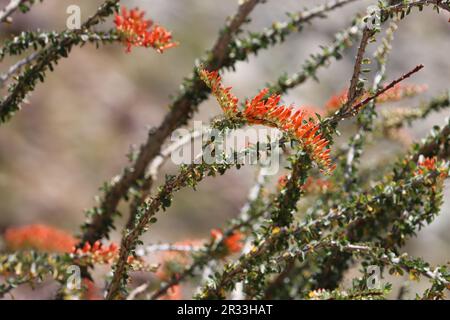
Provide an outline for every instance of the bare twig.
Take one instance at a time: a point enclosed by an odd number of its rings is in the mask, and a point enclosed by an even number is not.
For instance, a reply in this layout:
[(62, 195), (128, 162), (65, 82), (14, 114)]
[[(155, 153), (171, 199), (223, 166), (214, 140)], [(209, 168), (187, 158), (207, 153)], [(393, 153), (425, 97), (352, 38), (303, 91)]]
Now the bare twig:
[(0, 23), (7, 21), (10, 16), (11, 15), (17, 10), (19, 6), (30, 0), (10, 0), (10, 1), (0, 12)]

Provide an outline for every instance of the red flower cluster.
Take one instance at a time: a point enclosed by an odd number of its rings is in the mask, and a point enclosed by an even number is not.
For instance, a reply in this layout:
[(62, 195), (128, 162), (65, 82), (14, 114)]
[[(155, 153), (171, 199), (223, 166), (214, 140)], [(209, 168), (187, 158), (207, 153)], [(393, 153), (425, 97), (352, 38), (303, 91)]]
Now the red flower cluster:
[[(162, 280), (166, 280), (177, 276), (178, 272), (189, 262), (188, 252), (173, 251), (167, 250), (169, 251), (163, 251), (159, 258), (161, 266), (158, 269), (156, 275)], [(174, 243), (175, 246), (191, 246), (202, 245), (203, 243), (202, 241), (192, 240), (187, 240)]]
[(151, 47), (155, 49), (160, 53), (169, 48), (175, 47), (178, 43), (172, 42), (172, 34), (161, 26), (153, 23), (153, 21), (144, 19), (144, 12), (136, 8), (129, 11), (124, 7), (123, 7), (120, 14), (116, 14), (114, 22), (116, 26), (116, 30), (123, 35), (127, 48), (127, 52), (130, 52), (132, 46), (141, 47)]
[[(168, 281), (170, 278), (178, 276), (179, 272), (183, 270), (185, 266), (189, 263), (189, 257), (188, 252), (172, 251), (164, 251), (160, 258), (161, 262), (160, 263), (161, 265), (156, 273), (156, 275), (160, 280), (164, 281)], [(173, 285), (167, 292), (164, 296), (160, 297), (160, 300), (178, 300), (182, 299), (182, 289), (180, 285)], [(202, 246), (204, 243), (204, 241), (198, 240), (187, 240), (174, 243), (175, 246)]]
[(62, 252), (60, 253), (70, 252), (71, 248), (78, 242), (73, 236), (64, 231), (48, 226), (40, 224), (34, 224), (32, 225), (15, 228), (10, 228), (6, 230), (4, 237), (7, 247), (13, 250), (24, 249), (32, 249), (49, 252)]
[(334, 169), (329, 155), (330, 149), (326, 148), (329, 142), (319, 133), (320, 125), (307, 118), (307, 112), (302, 109), (293, 112), (293, 106), (287, 107), (283, 105), (279, 105), (281, 99), (280, 95), (269, 95), (269, 89), (264, 89), (252, 99), (246, 102), (244, 111), (242, 113), (237, 110), (238, 99), (231, 92), (231, 87), (226, 88), (222, 86), (220, 77), (216, 70), (211, 72), (201, 69), (200, 74), (201, 79), (209, 86), (224, 112), (228, 117), (235, 118), (241, 118), (245, 120), (250, 124), (261, 124), (279, 129), (288, 132), (300, 142), (304, 148), (310, 151), (312, 159), (318, 163), (329, 171)]
[[(421, 85), (405, 84), (399, 83), (384, 93), (377, 97), (376, 102), (379, 103), (395, 102), (408, 97), (412, 97), (422, 93), (427, 90), (428, 87), (425, 85)], [(325, 107), (329, 112), (334, 112), (347, 102), (348, 89), (344, 89), (340, 94), (334, 95), (326, 102)], [(369, 93), (366, 93), (361, 96), (356, 103), (368, 97)]]
[(243, 238), (243, 234), (239, 232), (235, 232), (231, 235), (223, 239), (224, 236), (222, 231), (219, 229), (215, 229), (211, 230), (211, 235), (213, 239), (219, 241), (223, 240), (224, 245), (229, 253), (237, 253), (241, 251), (243, 247), (243, 243), (242, 242)]
[(87, 242), (80, 248), (73, 247), (71, 251), (75, 254), (79, 256), (89, 256), (93, 262), (103, 264), (107, 264), (112, 262), (118, 255), (118, 246), (114, 243), (112, 243), (108, 246), (103, 246), (100, 241), (96, 241), (92, 246)]
[(334, 95), (326, 102), (325, 107), (328, 112), (334, 112), (347, 102), (348, 90), (349, 89), (346, 89), (344, 90), (338, 94)]
[(238, 112), (237, 103), (238, 105), (238, 98), (231, 93), (231, 87), (226, 88), (222, 86), (221, 78), (217, 71), (210, 72), (202, 68), (199, 73), (201, 78), (211, 90), (213, 94), (216, 98), (223, 111), (227, 116), (231, 117), (235, 116)]

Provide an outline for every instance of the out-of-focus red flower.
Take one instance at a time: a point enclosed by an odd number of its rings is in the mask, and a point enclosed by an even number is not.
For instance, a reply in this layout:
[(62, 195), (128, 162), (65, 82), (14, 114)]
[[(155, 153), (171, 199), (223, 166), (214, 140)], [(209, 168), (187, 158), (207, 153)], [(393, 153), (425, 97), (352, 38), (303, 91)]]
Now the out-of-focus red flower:
[(182, 298), (182, 290), (180, 285), (174, 285), (167, 290), (166, 294), (160, 297), (160, 300), (181, 300)]
[(172, 37), (171, 32), (168, 31), (163, 27), (153, 23), (153, 21), (144, 19), (144, 12), (136, 8), (129, 11), (124, 7), (123, 7), (120, 14), (116, 14), (114, 22), (116, 26), (116, 30), (123, 35), (127, 48), (127, 52), (130, 52), (132, 47), (151, 47), (160, 53), (170, 48), (177, 46), (177, 43), (172, 41)]
[(237, 253), (241, 251), (243, 247), (243, 234), (237, 231), (236, 231), (232, 234), (224, 239), (222, 238), (224, 237), (223, 232), (219, 229), (212, 229), (211, 232), (211, 236), (214, 240), (218, 240), (219, 241), (223, 239), (224, 246), (226, 247), (228, 253)]
[(423, 168), (425, 168), (428, 170), (432, 170), (436, 169), (436, 159), (435, 157), (431, 158), (427, 157), (423, 159), (422, 158), (421, 161), (419, 161), (418, 165)]
[(7, 247), (13, 250), (26, 249), (32, 249), (49, 252), (62, 252), (60, 253), (70, 252), (73, 247), (77, 244), (78, 240), (65, 231), (41, 224), (35, 224), (26, 226), (14, 228), (10, 228), (6, 230), (4, 237)]
[(321, 116), (325, 115), (323, 109), (320, 108), (315, 106), (309, 105), (304, 105), (301, 107), (307, 117), (315, 118), (317, 113), (318, 114)]
[[(161, 254), (159, 259), (161, 264), (156, 273), (156, 276), (163, 281), (166, 281), (174, 277), (176, 278), (180, 272), (184, 270), (185, 266), (190, 262), (190, 258), (189, 251), (184, 252), (182, 251), (175, 251), (167, 250)], [(164, 300), (178, 300), (182, 299), (182, 290), (180, 285), (174, 285), (168, 290), (166, 295), (163, 296), (159, 299)], [(190, 246), (195, 247), (204, 245), (204, 240), (185, 240), (183, 241), (176, 242), (172, 245), (177, 246)]]
[(319, 133), (320, 125), (307, 116), (307, 112), (300, 108), (294, 111), (292, 106), (278, 105), (281, 99), (281, 95), (272, 95), (265, 99), (269, 92), (267, 88), (263, 90), (251, 100), (246, 102), (246, 106), (243, 114), (249, 123), (260, 124), (275, 127), (281, 130), (287, 131), (296, 137), (298, 141), (302, 143), (303, 147), (310, 152), (310, 157), (328, 171), (332, 171), (334, 167), (331, 162), (330, 154), (331, 149), (326, 148), (330, 142)]
[(376, 101), (379, 103), (394, 102), (408, 97), (412, 97), (422, 93), (428, 90), (428, 85), (421, 85), (405, 84), (399, 83), (378, 97)]
[[(405, 84), (399, 83), (382, 94), (376, 98), (376, 102), (379, 103), (395, 102), (408, 97), (412, 97), (422, 93), (428, 89), (428, 86), (424, 85)], [(343, 105), (347, 103), (348, 89), (346, 89), (335, 95), (334, 95), (326, 102), (325, 107), (329, 112), (333, 112), (339, 109)], [(354, 102), (357, 103), (368, 97), (369, 93), (365, 93)]]
[(88, 279), (84, 278), (82, 280), (85, 287), (85, 291), (83, 297), (86, 300), (102, 300), (102, 297), (100, 289), (96, 286), (94, 282)]
[(73, 247), (71, 252), (81, 257), (84, 256), (89, 256), (95, 263), (99, 263), (106, 264), (110, 263), (117, 258), (119, 247), (114, 243), (112, 243), (108, 246), (104, 246), (100, 241), (96, 241), (92, 246), (87, 242), (80, 248)]
[(242, 243), (243, 237), (242, 233), (238, 232), (234, 232), (231, 236), (227, 237), (224, 241), (224, 243), (228, 250), (232, 253), (236, 253), (241, 251), (243, 247), (243, 241)]

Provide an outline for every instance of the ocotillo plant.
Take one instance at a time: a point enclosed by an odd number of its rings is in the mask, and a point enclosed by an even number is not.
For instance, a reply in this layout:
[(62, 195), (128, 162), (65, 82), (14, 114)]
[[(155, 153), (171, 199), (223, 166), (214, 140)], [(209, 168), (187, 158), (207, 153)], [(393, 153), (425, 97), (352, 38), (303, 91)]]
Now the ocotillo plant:
[[(359, 0), (336, 0), (296, 13), (289, 13), (287, 21), (274, 23), (262, 31), (245, 34), (241, 29), (247, 24), (254, 9), (267, 1), (261, 0), (239, 1), (236, 13), (227, 19), (213, 46), (197, 59), (192, 73), (185, 78), (160, 125), (150, 130), (146, 140), (129, 157), (130, 162), (117, 176), (103, 184), (95, 206), (86, 211), (86, 221), (76, 235), (39, 223), (5, 229), (0, 256), (0, 297), (13, 296), (16, 288), (52, 279), (60, 284), (55, 299), (230, 299), (384, 299), (393, 297), (392, 286), (380, 278), (385, 274), (397, 276), (408, 274), (411, 281), (429, 281), (428, 289), (415, 295), (417, 299), (444, 299), (450, 289), (450, 271), (447, 265), (434, 265), (405, 252), (405, 242), (441, 213), (444, 186), (449, 175), (450, 120), (435, 127), (427, 137), (408, 146), (409, 150), (373, 164), (370, 172), (360, 164), (367, 148), (381, 140), (400, 140), (400, 129), (450, 106), (450, 93), (446, 83), (410, 84), (410, 77), (420, 80), (423, 61), (418, 61), (400, 74), (390, 72), (388, 62), (390, 53), (395, 47), (395, 32), (412, 12), (435, 10), (437, 15), (450, 15), (450, 0), (375, 1), (370, 9), (349, 19), (347, 28), (336, 32), (334, 41), (306, 60), (301, 68), (292, 74), (281, 74), (264, 88), (241, 101), (234, 93), (233, 84), (223, 80), (220, 74), (237, 70), (237, 63), (289, 40), (290, 34), (302, 32), (305, 25), (316, 20), (325, 21), (327, 13), (354, 4)], [(153, 21), (140, 8), (127, 8), (125, 1), (107, 0), (79, 26), (60, 31), (22, 31), (8, 37), (0, 47), (0, 60), (17, 59), (0, 77), (0, 84), (7, 89), (0, 101), (0, 125), (13, 120), (16, 113), (33, 103), (33, 91), (40, 86), (45, 86), (48, 74), (55, 71), (60, 60), (69, 59), (73, 48), (93, 44), (101, 50), (108, 45), (124, 46), (124, 56), (138, 50), (152, 50), (162, 54), (183, 46), (169, 30)], [(242, 209), (225, 225), (219, 225), (204, 238), (173, 243), (143, 243), (142, 236), (158, 227), (158, 216), (177, 199), (176, 192), (186, 188), (195, 188), (207, 178), (218, 179), (229, 170), (243, 167), (254, 167), (257, 178)], [(283, 95), (311, 79), (319, 80), (318, 70), (338, 62), (351, 46), (357, 50), (342, 92), (330, 97), (323, 108), (283, 104)], [(14, 24), (15, 15), (25, 14), (36, 6), (46, 6), (48, 1), (12, 0), (0, 12), (0, 24)], [(211, 96), (216, 101), (218, 115), (199, 130), (190, 130), (191, 120), (195, 120), (199, 105)], [(441, 87), (443, 93), (416, 107), (400, 107), (392, 102), (408, 103), (408, 98), (419, 95), (432, 86)], [(202, 150), (191, 158), (176, 162), (174, 155), (200, 137)], [(170, 159), (177, 165), (177, 174), (166, 176), (161, 185), (155, 186), (161, 166)], [(135, 270), (147, 274), (147, 281), (138, 287), (132, 283)], [(100, 265), (108, 270), (101, 282), (95, 279), (92, 270)], [(243, 144), (230, 150), (226, 146), (232, 134)], [(168, 139), (182, 126), (188, 129), (175, 142)], [(112, 229), (120, 229), (120, 243), (110, 242)], [(247, 136), (250, 131), (258, 137), (255, 142)], [(126, 221), (122, 227), (119, 216), (126, 216)], [(432, 48), (426, 48), (427, 54), (433, 54)], [(359, 267), (359, 273), (348, 271)]]

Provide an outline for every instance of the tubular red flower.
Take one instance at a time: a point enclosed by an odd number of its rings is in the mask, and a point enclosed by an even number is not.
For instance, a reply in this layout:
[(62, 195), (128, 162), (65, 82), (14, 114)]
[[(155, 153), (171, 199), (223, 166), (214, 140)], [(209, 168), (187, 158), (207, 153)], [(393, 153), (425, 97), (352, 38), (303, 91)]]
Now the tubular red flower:
[(41, 224), (35, 224), (16, 228), (10, 228), (6, 230), (4, 237), (7, 247), (14, 250), (25, 249), (32, 249), (49, 252), (70, 252), (71, 248), (76, 245), (78, 241), (71, 235), (65, 231)]
[(246, 101), (244, 110), (240, 113), (237, 108), (238, 100), (230, 91), (230, 88), (224, 88), (221, 83), (221, 78), (217, 71), (209, 71), (202, 69), (199, 73), (201, 78), (211, 90), (218, 102), (227, 117), (236, 119), (240, 118), (250, 124), (261, 124), (287, 132), (301, 143), (303, 148), (309, 151), (312, 159), (318, 163), (327, 173), (334, 169), (329, 154), (329, 149), (325, 149), (329, 142), (319, 133), (320, 125), (312, 119), (305, 120), (307, 114), (311, 114), (311, 107), (301, 108), (294, 112), (294, 106), (288, 106), (280, 105), (281, 96), (275, 94), (269, 95), (269, 88), (263, 89), (254, 97), (250, 100)]
[(224, 241), (225, 245), (229, 251), (229, 252), (233, 253), (237, 253), (241, 251), (243, 247), (243, 242), (242, 244), (243, 237), (242, 233), (238, 232), (234, 232), (231, 236), (227, 237)]
[(242, 241), (244, 237), (242, 233), (236, 231), (232, 234), (224, 239), (223, 238), (223, 234), (222, 230), (218, 229), (214, 229), (212, 230), (211, 231), (211, 235), (214, 240), (221, 240), (223, 239), (224, 246), (226, 247), (227, 251), (229, 254), (233, 253), (237, 253), (241, 251), (243, 247), (243, 243)]
[(115, 243), (112, 243), (108, 246), (104, 246), (100, 241), (96, 241), (92, 246), (87, 241), (82, 248), (78, 248), (74, 247), (72, 248), (71, 252), (79, 256), (89, 256), (95, 263), (106, 264), (110, 263), (118, 257), (118, 253), (119, 249)]
[[(412, 97), (422, 93), (428, 89), (428, 85), (423, 85), (405, 84), (399, 83), (384, 93), (377, 97), (376, 102), (381, 103), (393, 102), (401, 100), (408, 97)], [(334, 95), (326, 102), (325, 107), (329, 112), (334, 112), (347, 102), (348, 88), (336, 95)], [(364, 93), (355, 103), (357, 103), (368, 97), (369, 95), (368, 93)]]
[(183, 298), (182, 294), (182, 290), (180, 285), (173, 285), (175, 286), (171, 286), (167, 291), (167, 293), (159, 298), (161, 300), (180, 300)]
[(170, 48), (177, 46), (177, 43), (173, 42), (171, 33), (161, 26), (153, 23), (153, 21), (144, 19), (144, 12), (136, 8), (129, 11), (124, 7), (122, 7), (121, 14), (116, 14), (114, 22), (116, 26), (116, 30), (123, 35), (127, 49), (125, 51), (130, 52), (132, 47), (151, 47), (160, 53)]

